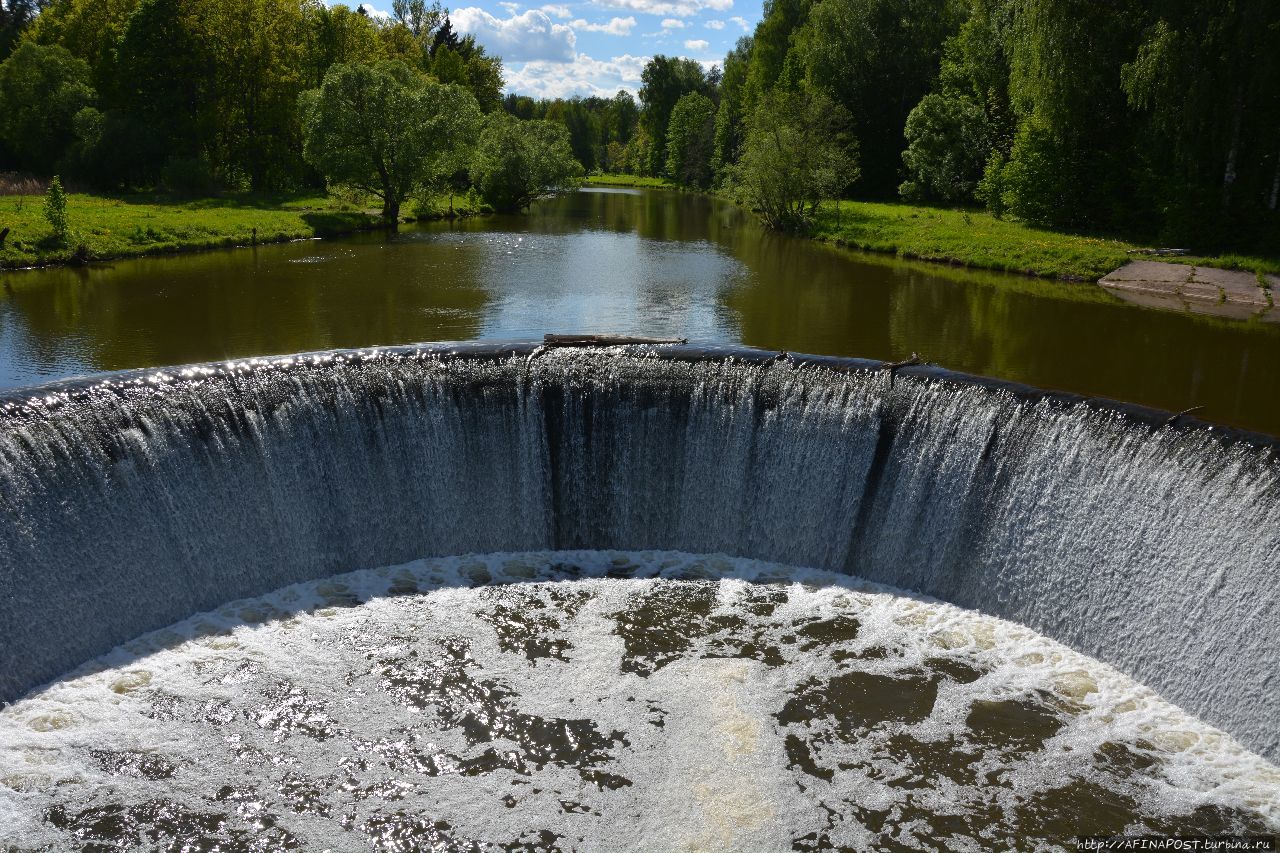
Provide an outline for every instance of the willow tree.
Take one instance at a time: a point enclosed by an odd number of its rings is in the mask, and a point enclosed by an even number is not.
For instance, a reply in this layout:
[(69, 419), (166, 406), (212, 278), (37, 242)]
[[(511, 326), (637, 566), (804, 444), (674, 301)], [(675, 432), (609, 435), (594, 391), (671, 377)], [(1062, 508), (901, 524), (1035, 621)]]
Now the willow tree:
[(303, 157), (332, 183), (365, 191), (383, 199), (383, 218), (391, 225), (397, 224), (402, 203), (416, 192), (432, 189), (465, 164), (482, 117), (474, 97), (464, 89), (425, 78), (400, 61), (384, 61), (373, 64), (334, 65), (326, 74), (321, 87), (304, 93), (299, 100), (304, 136)]
[(500, 211), (515, 212), (525, 209), (540, 196), (576, 186), (584, 171), (582, 166), (573, 156), (567, 129), (563, 125), (548, 121), (522, 121), (498, 111), (487, 117), (483, 133), (470, 164), (470, 174), (476, 188), (487, 202)]

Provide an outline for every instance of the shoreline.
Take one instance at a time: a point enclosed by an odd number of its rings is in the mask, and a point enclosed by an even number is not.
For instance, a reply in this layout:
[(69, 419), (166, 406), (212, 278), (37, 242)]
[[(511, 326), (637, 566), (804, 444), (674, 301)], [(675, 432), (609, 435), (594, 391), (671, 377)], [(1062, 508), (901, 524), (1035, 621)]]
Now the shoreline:
[[(822, 203), (809, 233), (796, 236), (845, 250), (924, 263), (941, 268), (1018, 275), (1022, 278), (1085, 284), (1137, 305), (1244, 321), (1280, 322), (1271, 294), (1280, 280), (1280, 260), (1226, 255), (1210, 258), (1189, 255), (1158, 262), (1143, 260), (1144, 248), (1115, 239), (1041, 230), (979, 211), (914, 205), (902, 202), (843, 201)], [(9, 250), (0, 244), (0, 273), (87, 266), (148, 257), (165, 257), (343, 237), (389, 229), (378, 214), (330, 196), (232, 196), (182, 201), (160, 197), (74, 195), (72, 213), (88, 219), (93, 232), (79, 234), (80, 245), (44, 252), (27, 237), (22, 254), (12, 258), (14, 242), (22, 240), (22, 231), (9, 237)], [(1198, 268), (1222, 270), (1241, 281), (1256, 277), (1261, 296), (1239, 300), (1230, 287), (1223, 299), (1189, 298), (1186, 288), (1159, 294), (1168, 275), (1156, 275), (1152, 287), (1108, 286), (1125, 270), (1138, 265), (1194, 272)], [(443, 197), (433, 198), (399, 221), (404, 224), (468, 218), (490, 213), (483, 205), (469, 206), (465, 195), (449, 209)], [(663, 179), (629, 175), (604, 174), (585, 177), (584, 187), (694, 192)], [(30, 233), (43, 218), (40, 197), (18, 197), (17, 209), (26, 215), (14, 225)], [(151, 241), (132, 245), (110, 238), (106, 223), (133, 227), (137, 239)], [(14, 220), (3, 211), (8, 197), (0, 197), (0, 228)], [(703, 193), (743, 207), (742, 202), (720, 191)], [(152, 220), (162, 220), (160, 233), (153, 230)]]
[[(48, 247), (48, 236), (33, 240), (32, 232), (41, 233), (43, 198), (0, 196), (0, 228), (11, 226), (16, 233), (9, 233), (6, 246), (0, 243), (0, 273), (83, 267), (123, 260), (172, 256), (343, 237), (389, 229), (378, 213), (356, 208), (327, 196), (221, 197), (183, 201), (152, 197), (75, 195), (71, 196), (72, 239), (63, 247)], [(450, 211), (442, 199), (433, 199), (422, 212), (400, 217), (401, 224), (466, 218), (490, 213), (484, 206), (469, 207), (464, 199)], [(14, 208), (6, 209), (15, 197)]]

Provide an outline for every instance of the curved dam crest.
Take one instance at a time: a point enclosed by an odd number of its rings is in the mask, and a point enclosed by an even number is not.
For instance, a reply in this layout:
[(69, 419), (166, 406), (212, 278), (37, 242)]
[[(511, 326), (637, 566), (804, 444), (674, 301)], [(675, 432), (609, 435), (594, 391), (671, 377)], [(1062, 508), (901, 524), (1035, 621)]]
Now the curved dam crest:
[(714, 552), (845, 572), (1014, 620), (1119, 668), (1273, 760), (1280, 756), (1280, 700), (1274, 655), (1280, 643), (1280, 464), (1270, 441), (1120, 404), (1101, 403), (918, 367), (887, 374), (874, 362), (683, 346), (547, 351), (534, 344), (406, 346), (136, 372), (49, 385), (0, 398), (0, 629), (0, 699), (8, 701), (129, 639), (227, 601), (342, 572), (469, 552), (590, 549)]

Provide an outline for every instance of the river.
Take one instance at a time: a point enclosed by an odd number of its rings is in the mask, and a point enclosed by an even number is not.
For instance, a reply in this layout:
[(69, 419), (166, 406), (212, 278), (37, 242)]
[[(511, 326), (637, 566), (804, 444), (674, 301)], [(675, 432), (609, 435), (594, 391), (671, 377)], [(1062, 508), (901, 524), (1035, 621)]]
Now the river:
[(1280, 327), (1132, 307), (1095, 286), (965, 270), (858, 253), (764, 231), (740, 208), (708, 197), (664, 191), (593, 188), (539, 203), (526, 216), (499, 216), (405, 227), (398, 235), (366, 234), (339, 239), (113, 262), (94, 266), (0, 273), (0, 390), (110, 370), (322, 349), (441, 340), (538, 338), (545, 332), (590, 332), (669, 336), (813, 353), (900, 360), (914, 352), (943, 367), (1073, 392), (1109, 397), (1178, 411), (1199, 405), (1205, 419), (1280, 435)]

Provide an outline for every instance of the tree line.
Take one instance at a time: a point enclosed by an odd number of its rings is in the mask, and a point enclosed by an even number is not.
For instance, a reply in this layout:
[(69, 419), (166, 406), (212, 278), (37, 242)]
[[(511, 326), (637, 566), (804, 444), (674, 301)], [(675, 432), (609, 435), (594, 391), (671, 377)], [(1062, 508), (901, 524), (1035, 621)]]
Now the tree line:
[[(711, 75), (689, 61), (657, 56), (645, 69), (640, 97), (649, 156), (625, 162), (632, 169), (694, 186), (742, 187), (757, 206), (764, 187), (789, 186), (794, 209), (779, 218), (795, 225), (821, 194), (984, 205), (996, 213), (1051, 227), (1127, 233), (1141, 238), (1202, 247), (1232, 246), (1276, 251), (1280, 243), (1280, 11), (1273, 0), (765, 0), (763, 19)], [(814, 164), (798, 173), (783, 168), (798, 158)], [(785, 157), (784, 137), (807, 147)]]
[(108, 190), (166, 185), (194, 192), (223, 188), (281, 190), (318, 183), (318, 176), (303, 155), (300, 95), (321, 85), (332, 66), (398, 62), (422, 76), (466, 90), (484, 113), (499, 108), (503, 66), (470, 37), (455, 34), (445, 10), (422, 0), (395, 0), (393, 18), (383, 22), (343, 5), (328, 7), (317, 0), (54, 0), (38, 10), (27, 0), (9, 0), (0, 23), (0, 60), (0, 161), (37, 174), (63, 173)]
[[(319, 183), (332, 168), (306, 116), (324, 117), (309, 92), (341, 91), (327, 85), (330, 72), (365, 67), (364, 81), (416, 91), (430, 83), (466, 93), (470, 132), (507, 140), (484, 149), (524, 161), (530, 173), (552, 166), (511, 136), (552, 139), (585, 169), (665, 176), (685, 186), (738, 193), (778, 227), (805, 228), (821, 198), (854, 196), (986, 207), (995, 213), (1050, 227), (1109, 232), (1197, 248), (1276, 248), (1280, 240), (1280, 9), (1273, 0), (765, 0), (762, 21), (713, 69), (685, 58), (654, 56), (643, 69), (639, 95), (542, 100), (502, 92), (502, 65), (470, 37), (456, 35), (444, 9), (421, 0), (396, 0), (390, 21), (314, 0), (49, 0), (0, 0), (0, 159), (43, 175), (56, 170), (110, 187), (281, 189)], [(410, 183), (460, 186), (471, 178), (475, 143), (432, 164)], [(402, 191), (380, 177), (376, 182), (389, 210), (403, 200)]]

